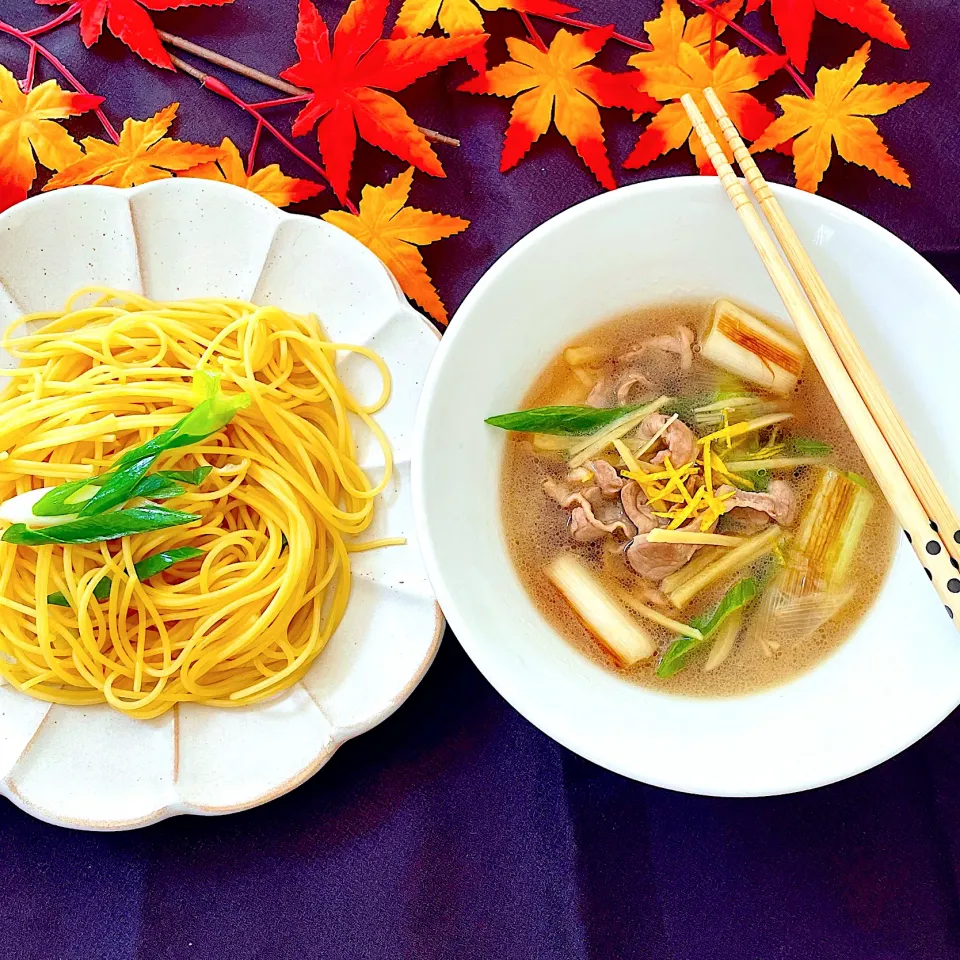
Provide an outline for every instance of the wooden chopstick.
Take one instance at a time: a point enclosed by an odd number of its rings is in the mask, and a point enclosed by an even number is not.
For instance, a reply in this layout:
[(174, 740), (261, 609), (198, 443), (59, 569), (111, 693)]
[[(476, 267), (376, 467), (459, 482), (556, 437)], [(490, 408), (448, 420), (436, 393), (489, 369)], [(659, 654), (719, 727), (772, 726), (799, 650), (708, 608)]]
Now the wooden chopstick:
[(837, 304), (827, 288), (720, 100), (712, 88), (706, 88), (704, 94), (749, 186), (842, 362), (902, 467), (933, 524), (932, 529), (941, 533), (944, 544), (954, 560), (954, 569), (960, 569), (960, 520), (905, 425), (886, 391), (864, 355)]
[(705, 150), (807, 349), (879, 485), (955, 626), (960, 630), (960, 620), (954, 618), (954, 607), (960, 607), (960, 582), (945, 546), (906, 474), (852, 380), (813, 308), (749, 197), (692, 97), (685, 93), (681, 101)]

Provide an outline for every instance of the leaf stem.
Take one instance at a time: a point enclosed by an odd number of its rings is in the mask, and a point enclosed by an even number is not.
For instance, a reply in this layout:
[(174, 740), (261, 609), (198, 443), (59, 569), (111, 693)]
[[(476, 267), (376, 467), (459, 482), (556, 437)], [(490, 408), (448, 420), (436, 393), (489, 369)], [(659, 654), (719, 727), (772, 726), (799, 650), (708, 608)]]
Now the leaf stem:
[(547, 47), (544, 41), (530, 19), (529, 15), (523, 11), (517, 11), (520, 18), (524, 25), (530, 39), (538, 48), (542, 52), (547, 52)]
[(26, 74), (21, 86), (22, 92), (29, 93), (32, 89), (35, 76), (37, 57), (37, 49), (35, 45), (31, 45), (30, 49)]
[[(693, 4), (729, 26), (763, 52), (773, 56), (784, 56), (741, 25), (735, 22), (732, 17), (712, 7), (710, 0), (689, 0)], [(793, 65), (789, 61), (785, 61), (784, 68), (807, 98), (813, 99), (814, 95), (813, 91)]]
[(237, 74), (282, 92), (292, 95), (299, 95), (309, 92), (295, 86), (203, 46), (165, 31), (157, 30), (158, 34), (162, 40), (170, 45)]
[(428, 141), (445, 145), (457, 148), (461, 147), (461, 141), (457, 138), (448, 135), (424, 126), (417, 125), (417, 129), (421, 132)]
[(256, 155), (263, 128), (263, 124), (262, 120), (258, 120), (254, 133), (246, 164), (246, 174), (248, 178), (252, 176), (254, 169)]
[(35, 37), (50, 31), (63, 24), (73, 19), (81, 11), (81, 2), (74, 2), (68, 9), (52, 20), (39, 26), (24, 32), (24, 36), (31, 38)]
[[(598, 25), (567, 16), (538, 13), (533, 13), (533, 16), (553, 22), (585, 30), (596, 29)], [(654, 50), (652, 44), (631, 37), (617, 32), (612, 32), (611, 38), (635, 49), (646, 51)]]
[(305, 102), (313, 98), (308, 94), (286, 97), (252, 103), (251, 105), (258, 109), (265, 109), (267, 108)]
[[(90, 95), (90, 91), (74, 76), (62, 62), (41, 44), (24, 32), (0, 19), (0, 32), (16, 38), (25, 43), (40, 56), (44, 58), (78, 93)], [(114, 143), (119, 143), (119, 135), (101, 108), (97, 107), (94, 112), (107, 134)]]
[[(160, 38), (170, 45), (230, 71), (288, 95), (292, 99), (264, 102), (272, 106), (279, 106), (285, 103), (300, 102), (298, 98), (310, 99), (312, 95), (307, 90), (295, 86), (224, 55), (169, 32), (158, 30)], [(425, 127), (417, 127), (428, 140), (439, 143), (459, 147), (461, 141)], [(182, 60), (176, 59), (175, 64), (182, 64)]]
[[(297, 148), (291, 141), (266, 119), (256, 106), (244, 100), (222, 81), (201, 71), (175, 56), (171, 58), (175, 66), (196, 79), (205, 87), (233, 103), (256, 120), (258, 131), (264, 129), (273, 135), (282, 146), (313, 170), (329, 184), (330, 180), (324, 168)], [(347, 198), (345, 205), (352, 214), (358, 214), (356, 206)], [(257, 138), (255, 133), (255, 144)]]

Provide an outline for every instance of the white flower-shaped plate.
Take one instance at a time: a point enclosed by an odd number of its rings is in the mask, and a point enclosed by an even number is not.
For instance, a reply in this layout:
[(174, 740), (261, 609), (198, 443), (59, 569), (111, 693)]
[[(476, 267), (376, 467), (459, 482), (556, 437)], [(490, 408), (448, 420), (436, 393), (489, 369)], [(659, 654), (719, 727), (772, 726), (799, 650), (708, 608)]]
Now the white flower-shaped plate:
[[(382, 497), (371, 535), (405, 536), (407, 546), (353, 556), (354, 589), (345, 618), (302, 682), (275, 699), (233, 711), (186, 704), (153, 721), (133, 720), (107, 707), (52, 706), (0, 685), (0, 791), (26, 812), (60, 826), (99, 830), (129, 829), (178, 814), (221, 814), (256, 806), (291, 790), (317, 771), (343, 742), (378, 725), (407, 698), (433, 661), (444, 626), (420, 559), (410, 497), (410, 441), (422, 382), (438, 345), (435, 330), (406, 303), (385, 266), (354, 238), (321, 220), (286, 214), (245, 190), (212, 182), (172, 179), (129, 190), (94, 187), (71, 188), (27, 200), (0, 216), (0, 331), (23, 313), (60, 308), (74, 290), (92, 284), (139, 291), (154, 299), (232, 297), (317, 315), (335, 341), (369, 345), (383, 356), (393, 374), (393, 395), (378, 419), (390, 439), (396, 459), (396, 480)], [(366, 398), (379, 386), (370, 364), (350, 354), (339, 367), (344, 381)], [(371, 437), (359, 436), (360, 462), (376, 473), (383, 459)], [(0, 351), (0, 366), (10, 366), (10, 358)]]

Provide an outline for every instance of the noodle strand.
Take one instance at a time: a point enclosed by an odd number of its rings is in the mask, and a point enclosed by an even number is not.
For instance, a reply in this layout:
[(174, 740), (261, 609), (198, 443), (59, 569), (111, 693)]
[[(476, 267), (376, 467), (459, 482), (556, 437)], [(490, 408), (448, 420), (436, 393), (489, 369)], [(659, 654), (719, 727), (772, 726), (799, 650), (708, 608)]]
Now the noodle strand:
[[(234, 707), (269, 698), (300, 680), (343, 618), (350, 594), (350, 554), (404, 542), (395, 538), (355, 541), (372, 523), (375, 499), (392, 481), (392, 457), (387, 439), (373, 418), (390, 397), (390, 376), (384, 361), (369, 348), (328, 341), (316, 318), (233, 300), (154, 301), (132, 292), (90, 287), (72, 295), (64, 311), (25, 315), (7, 332), (3, 347), (20, 362), (0, 397), (0, 502), (39, 487), (86, 478), (108, 469), (121, 454), (172, 426), (194, 407), (193, 373), (201, 369), (220, 375), (224, 394), (247, 393), (252, 401), (216, 437), (160, 455), (157, 470), (211, 469), (204, 482), (163, 504), (201, 518), (191, 524), (103, 543), (27, 547), (0, 541), (0, 676), (25, 693), (46, 701), (69, 704), (105, 703), (136, 718), (156, 717), (182, 701)], [(371, 403), (354, 396), (338, 376), (334, 360), (345, 351), (373, 364), (382, 380), (380, 395)], [(188, 546), (204, 551), (141, 582), (134, 565), (155, 553)], [(357, 461), (356, 425), (371, 432), (382, 452), (382, 475), (373, 480)], [(53, 592), (61, 592), (70, 606), (47, 603)]]

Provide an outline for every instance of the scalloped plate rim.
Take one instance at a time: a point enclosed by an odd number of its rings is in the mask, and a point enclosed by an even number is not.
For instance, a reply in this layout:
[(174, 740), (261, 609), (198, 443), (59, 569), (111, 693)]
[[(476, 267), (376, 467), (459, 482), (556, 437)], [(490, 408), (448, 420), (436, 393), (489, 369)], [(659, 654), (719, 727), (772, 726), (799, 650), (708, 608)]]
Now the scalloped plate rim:
[[(35, 741), (49, 715), (49, 709), (7, 773), (0, 781), (0, 794), (25, 813), (41, 821), (59, 827), (97, 832), (116, 832), (149, 826), (175, 816), (219, 816), (249, 810), (279, 798), (303, 784), (325, 766), (344, 744), (381, 724), (402, 706), (423, 679), (435, 660), (446, 626), (444, 614), (434, 598), (434, 636), (415, 673), (381, 710), (360, 722), (339, 727), (328, 717), (320, 703), (315, 704), (331, 727), (331, 738), (311, 761), (294, 774), (264, 793), (240, 803), (214, 806), (190, 804), (178, 800), (164, 804), (143, 816), (122, 820), (94, 820), (65, 817), (33, 802), (19, 792), (11, 777), (16, 766), (25, 755), (35, 747)], [(8, 212), (26, 213), (49, 198), (87, 191), (120, 193), (130, 199), (144, 192), (162, 191), (166, 185), (177, 184), (177, 177), (126, 188), (98, 186), (74, 186), (29, 197), (0, 214), (0, 225)], [(196, 189), (218, 192), (261, 208), (275, 218), (275, 232), (285, 220), (319, 222), (336, 229), (319, 218), (286, 212), (248, 190), (231, 184), (191, 179), (190, 184), (204, 184)], [(338, 231), (338, 239), (363, 251), (363, 256), (385, 273), (393, 288), (398, 311), (415, 319), (433, 333), (439, 344), (441, 335), (434, 325), (407, 301), (395, 277), (385, 264), (356, 239), (344, 231)]]
[[(380, 725), (401, 707), (420, 683), (434, 662), (446, 627), (446, 621), (438, 604), (434, 602), (435, 616), (435, 632), (431, 646), (418, 671), (383, 710), (364, 722), (342, 728), (305, 767), (267, 792), (245, 802), (230, 805), (210, 806), (191, 804), (177, 801), (166, 804), (141, 817), (127, 820), (99, 821), (58, 816), (39, 805), (32, 803), (17, 790), (7, 776), (0, 781), (0, 794), (28, 815), (54, 826), (96, 832), (116, 832), (149, 826), (176, 816), (219, 816), (246, 811), (280, 798), (303, 784), (327, 764), (343, 745)], [(33, 736), (21, 753), (20, 758), (34, 747), (33, 741), (46, 721), (46, 714)]]

